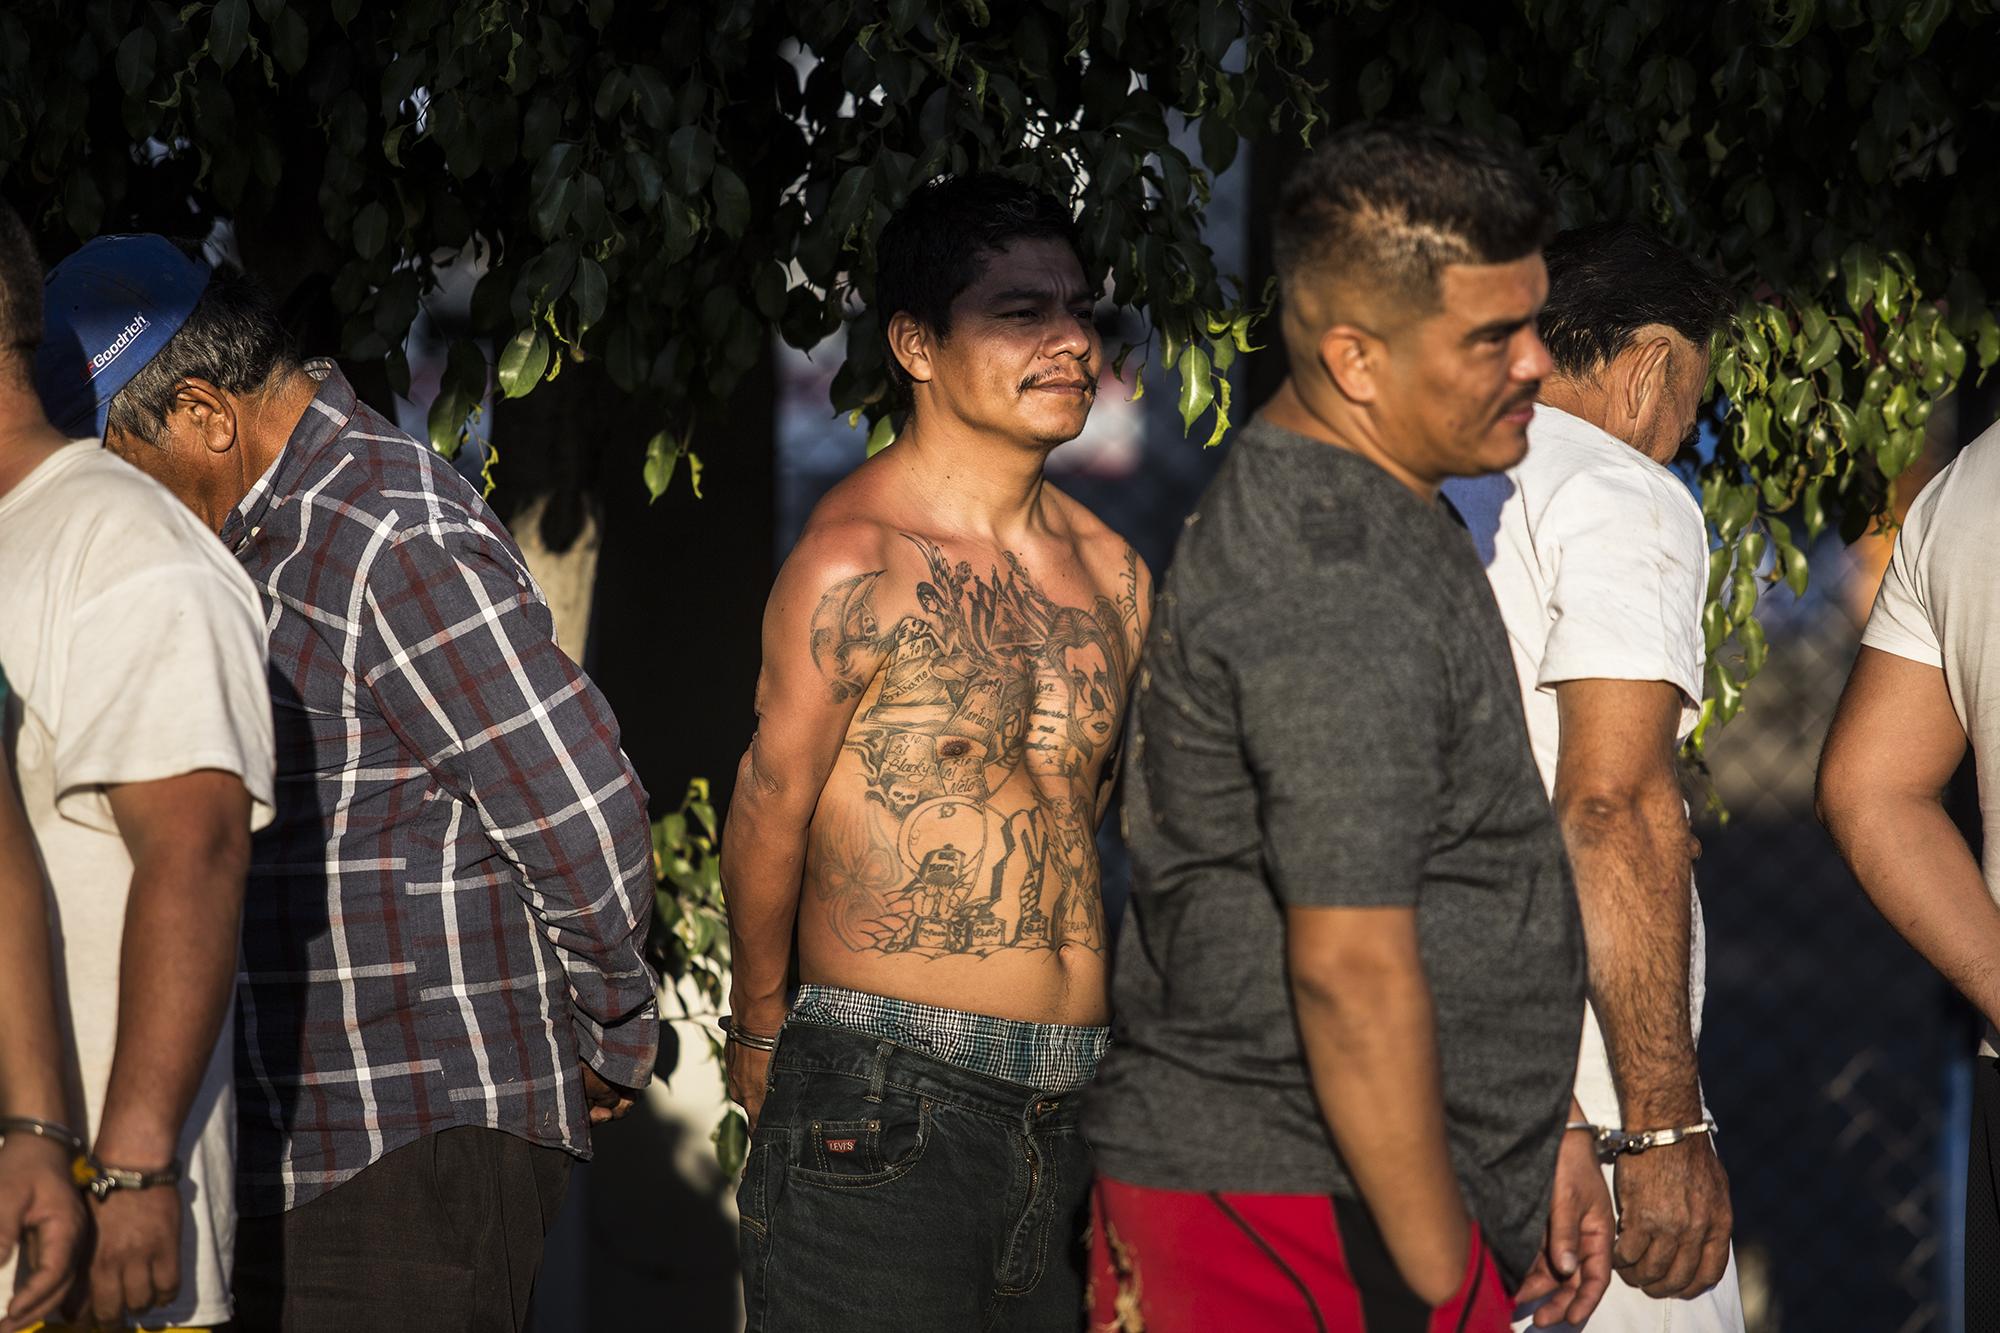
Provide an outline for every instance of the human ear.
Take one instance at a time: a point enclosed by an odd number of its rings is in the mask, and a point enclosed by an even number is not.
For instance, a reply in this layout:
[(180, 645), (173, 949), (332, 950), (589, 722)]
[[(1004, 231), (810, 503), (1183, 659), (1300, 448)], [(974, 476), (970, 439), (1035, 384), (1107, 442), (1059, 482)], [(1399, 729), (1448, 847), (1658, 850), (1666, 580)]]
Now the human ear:
[(934, 333), (907, 312), (899, 312), (890, 319), (887, 341), (892, 354), (912, 380), (927, 384), (933, 377), (932, 357), (936, 341)]
[(235, 444), (237, 437), (237, 421), (233, 403), (227, 394), (205, 379), (190, 377), (181, 381), (176, 387), (170, 411), (184, 416), (184, 424), (208, 453), (226, 454)]
[(1379, 394), (1378, 378), (1385, 349), (1375, 336), (1354, 325), (1337, 323), (1324, 330), (1319, 337), (1317, 347), (1320, 363), (1337, 389), (1350, 401), (1366, 404), (1373, 403)]
[(1622, 385), (1623, 406), (1628, 419), (1636, 422), (1643, 417), (1650, 406), (1669, 397), (1672, 355), (1671, 341), (1665, 336), (1654, 336), (1640, 343), (1625, 353), (1630, 362)]

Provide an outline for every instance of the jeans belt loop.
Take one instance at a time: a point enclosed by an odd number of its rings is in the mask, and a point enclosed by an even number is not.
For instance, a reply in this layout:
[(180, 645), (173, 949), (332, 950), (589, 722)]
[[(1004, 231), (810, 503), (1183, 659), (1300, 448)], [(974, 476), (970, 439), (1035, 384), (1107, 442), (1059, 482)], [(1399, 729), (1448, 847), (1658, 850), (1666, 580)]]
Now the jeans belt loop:
[(883, 1098), (883, 1091), (890, 1058), (895, 1045), (887, 1040), (878, 1041), (872, 1064), (868, 1090), (864, 1099), (872, 1103), (880, 1103)]

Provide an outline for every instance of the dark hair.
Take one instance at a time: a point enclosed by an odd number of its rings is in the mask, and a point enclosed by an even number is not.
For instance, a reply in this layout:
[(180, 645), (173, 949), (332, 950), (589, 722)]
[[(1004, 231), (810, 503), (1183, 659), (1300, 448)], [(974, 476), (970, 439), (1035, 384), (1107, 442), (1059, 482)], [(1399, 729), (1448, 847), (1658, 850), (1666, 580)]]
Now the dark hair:
[(33, 350), (43, 338), (43, 273), (38, 252), (21, 218), (12, 207), (0, 200), (0, 363), (12, 364), (21, 377), (31, 380)]
[(916, 190), (883, 228), (876, 246), (875, 310), (893, 384), (905, 389), (911, 381), (887, 343), (889, 323), (897, 313), (906, 313), (942, 338), (949, 335), (952, 303), (978, 279), (988, 259), (1012, 242), (1027, 239), (1057, 239), (1076, 249), (1075, 224), (1068, 208), (1051, 195), (1014, 180), (989, 172), (936, 179)]
[[(227, 264), (215, 266), (211, 279), (192, 312), (159, 353), (128, 382), (109, 404), (106, 429), (118, 428), (155, 444), (171, 408), (175, 386), (187, 378), (200, 378), (231, 394), (251, 393), (265, 385), (274, 371), (297, 364), (290, 338), (258, 284), (241, 270)], [(200, 246), (176, 240), (177, 246), (199, 259)]]
[(1553, 203), (1540, 177), (1523, 155), (1458, 129), (1416, 122), (1361, 122), (1337, 131), (1295, 170), (1282, 189), (1274, 230), (1274, 262), (1285, 290), (1308, 276), (1380, 291), (1425, 314), (1439, 303), (1439, 272), (1448, 264), (1505, 264), (1536, 252), (1552, 231)]
[(1540, 333), (1558, 374), (1575, 378), (1593, 372), (1631, 346), (1638, 329), (1655, 324), (1668, 326), (1701, 349), (1733, 312), (1735, 302), (1726, 286), (1685, 252), (1646, 229), (1624, 222), (1578, 228), (1558, 234), (1544, 252), (1549, 274), (1549, 296), (1539, 318)]

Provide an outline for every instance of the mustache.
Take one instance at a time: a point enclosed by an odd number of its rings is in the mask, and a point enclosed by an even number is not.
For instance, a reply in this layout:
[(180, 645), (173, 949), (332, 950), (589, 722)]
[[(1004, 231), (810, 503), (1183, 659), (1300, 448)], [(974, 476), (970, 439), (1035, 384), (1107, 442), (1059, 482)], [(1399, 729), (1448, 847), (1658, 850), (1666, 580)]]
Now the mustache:
[(1080, 385), (1088, 395), (1094, 396), (1097, 392), (1099, 380), (1088, 368), (1079, 365), (1072, 371), (1056, 369), (1031, 375), (1020, 382), (1019, 391), (1023, 392), (1054, 383), (1069, 385)]

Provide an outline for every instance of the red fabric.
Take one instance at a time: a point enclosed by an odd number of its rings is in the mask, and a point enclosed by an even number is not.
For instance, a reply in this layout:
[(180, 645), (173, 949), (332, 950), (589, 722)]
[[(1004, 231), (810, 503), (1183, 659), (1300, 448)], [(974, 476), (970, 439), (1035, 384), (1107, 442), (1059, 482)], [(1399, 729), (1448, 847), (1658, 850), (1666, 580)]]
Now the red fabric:
[[(1261, 1333), (1315, 1333), (1319, 1329), (1300, 1283), (1316, 1304), (1326, 1333), (1380, 1333), (1365, 1322), (1361, 1294), (1347, 1261), (1331, 1199), (1322, 1195), (1220, 1195), (1147, 1189), (1100, 1177), (1093, 1190), (1088, 1303), (1091, 1333), (1210, 1333), (1220, 1330), (1257, 1330)], [(1453, 1300), (1433, 1310), (1426, 1333), (1510, 1333), (1512, 1303), (1477, 1232), (1465, 1280)], [(1283, 1266), (1230, 1216), (1230, 1209), (1273, 1250)]]

